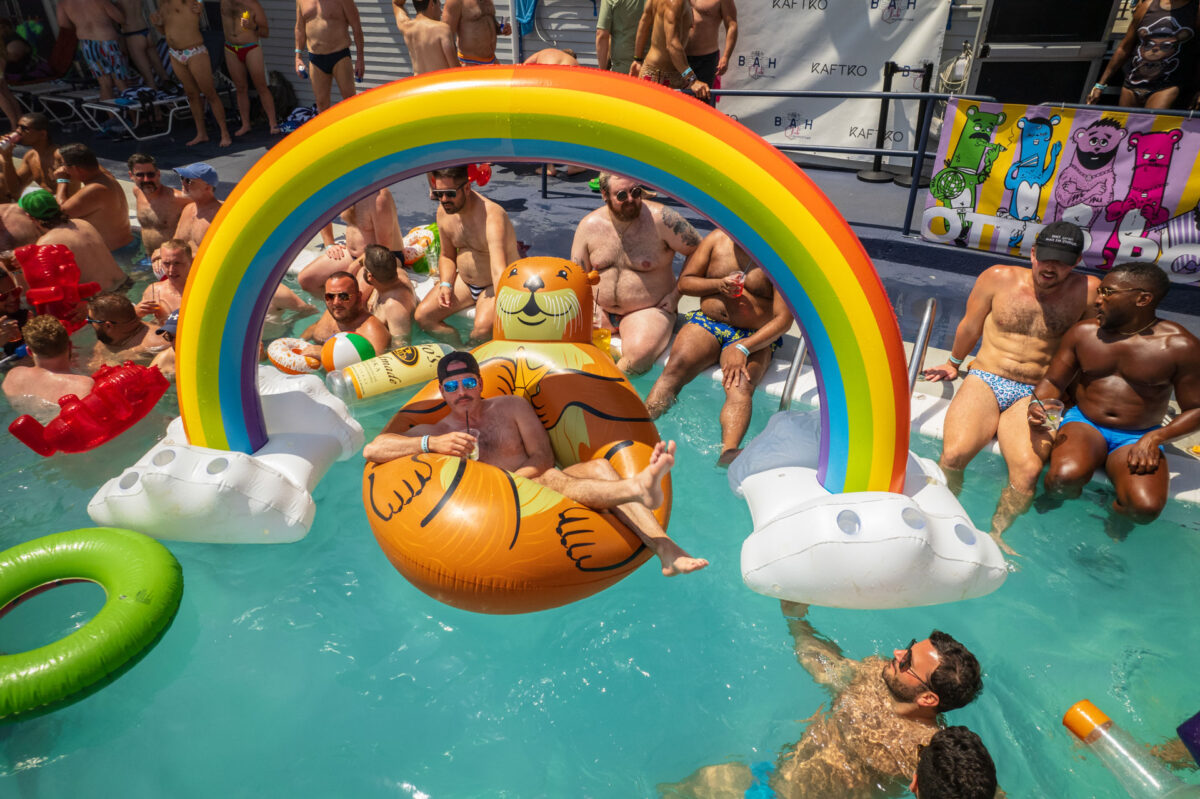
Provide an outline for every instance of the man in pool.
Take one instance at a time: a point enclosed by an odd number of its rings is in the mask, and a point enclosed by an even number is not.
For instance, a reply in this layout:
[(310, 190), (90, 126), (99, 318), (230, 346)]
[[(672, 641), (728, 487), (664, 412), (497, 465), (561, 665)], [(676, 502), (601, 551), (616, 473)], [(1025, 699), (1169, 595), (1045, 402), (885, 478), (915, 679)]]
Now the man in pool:
[[(659, 443), (646, 469), (629, 478), (621, 478), (606, 459), (598, 459), (575, 464), (561, 470), (555, 467), (549, 437), (529, 403), (518, 396), (482, 397), (482, 377), (475, 357), (466, 351), (450, 352), (438, 362), (439, 389), (451, 412), (436, 424), (415, 426), (404, 434), (382, 433), (364, 447), (364, 457), (371, 462), (380, 463), (424, 452), (431, 452), (465, 458), (478, 447), (478, 460), (535, 481), (583, 505), (598, 510), (610, 509), (620, 517), (660, 559), (663, 575), (670, 576), (696, 571), (708, 565), (707, 559), (693, 558), (669, 537), (651, 512), (664, 502), (660, 482), (674, 464), (675, 442)], [(478, 438), (466, 432), (469, 428), (479, 431)]]
[(945, 416), (943, 450), (939, 463), (953, 492), (961, 491), (964, 470), (977, 453), (996, 436), (1008, 468), (1008, 483), (1002, 490), (991, 525), (991, 534), (1006, 551), (1012, 552), (999, 538), (1015, 518), (1029, 509), (1041, 470), (1050, 452), (1052, 432), (1041, 428), (1033, 429), (1024, 421), (1033, 386), (1042, 378), (1061, 337), (1074, 322), (1095, 315), (1094, 302), (1099, 279), (1072, 273), (1084, 249), (1083, 231), (1069, 222), (1052, 222), (1039, 233), (1030, 255), (1032, 268), (996, 264), (983, 272), (974, 284), (946, 363), (923, 371), (926, 381), (954, 381), (962, 364), (982, 335), (982, 346), (952, 400)]
[(156, 332), (157, 326), (148, 325), (137, 316), (133, 303), (123, 294), (115, 292), (102, 292), (88, 300), (87, 320), (96, 334), (97, 342), (88, 367), (91, 372), (103, 365), (119, 365), (128, 360), (147, 366), (158, 353), (170, 346), (169, 342)]
[(435, 337), (455, 345), (462, 343), (458, 331), (443, 321), (452, 314), (475, 305), (475, 320), (470, 338), (474, 343), (490, 339), (494, 316), (495, 294), (494, 287), (505, 267), (519, 258), (515, 229), (507, 213), (501, 206), (473, 190), (465, 165), (435, 170), (429, 174), (430, 198), (439, 203), (436, 217), (441, 247), (438, 269), (440, 281), (437, 289), (428, 293), (415, 310), (415, 319), (418, 325)]
[(391, 336), (387, 327), (369, 311), (364, 303), (358, 282), (355, 275), (343, 271), (332, 274), (325, 282), (324, 298), (327, 310), (318, 320), (304, 331), (302, 338), (316, 343), (307, 347), (305, 354), (320, 359), (322, 344), (340, 332), (355, 332), (367, 339), (373, 347), (377, 356), (391, 348)]
[[(1078, 497), (1095, 470), (1103, 465), (1117, 493), (1111, 509), (1134, 523), (1146, 524), (1158, 517), (1166, 502), (1169, 477), (1161, 446), (1200, 428), (1200, 340), (1177, 323), (1157, 318), (1156, 309), (1172, 284), (1164, 271), (1151, 263), (1129, 263), (1116, 265), (1105, 277), (1097, 293), (1097, 317), (1080, 322), (1068, 330), (1045, 375), (1032, 394), (1038, 401), (1062, 397), (1070, 388), (1075, 405), (1063, 414), (1044, 485), (1052, 500)], [(1035, 400), (1027, 409), (1030, 427), (1043, 424), (1045, 411)], [(1164, 425), (1172, 390), (1182, 413)], [(1128, 532), (1128, 523), (1113, 531), (1119, 538)]]
[(820, 797), (824, 799), (854, 799), (899, 794), (917, 772), (919, 747), (928, 744), (939, 728), (939, 714), (968, 705), (982, 690), (979, 662), (964, 646), (948, 634), (935, 630), (925, 639), (894, 650), (890, 661), (873, 655), (861, 661), (848, 659), (834, 642), (820, 636), (806, 618), (808, 605), (784, 601), (780, 603), (794, 640), (796, 657), (801, 666), (834, 694), (830, 709), (812, 716), (799, 743), (785, 751), (775, 763), (767, 762), (748, 767), (740, 762), (704, 767), (681, 783), (657, 786), (665, 797), (742, 797), (748, 795), (774, 795), (780, 797)]
[(93, 381), (91, 377), (73, 372), (70, 360), (71, 344), (69, 335), (64, 325), (55, 317), (48, 315), (31, 318), (22, 331), (33, 361), (32, 366), (18, 365), (11, 369), (4, 378), (2, 388), (4, 395), (14, 407), (19, 409), (27, 404), (26, 398), (35, 398), (46, 403), (57, 403), (58, 399), (66, 395), (86, 396), (92, 389)]
[(686, 315), (687, 322), (676, 337), (666, 366), (647, 397), (646, 404), (652, 419), (660, 417), (674, 402), (679, 390), (705, 369), (717, 363), (721, 367), (726, 398), (720, 414), (723, 447), (717, 465), (728, 465), (737, 455), (751, 418), (753, 392), (764, 374), (783, 333), (792, 325), (792, 315), (784, 300), (762, 269), (756, 268), (749, 255), (720, 228), (708, 234), (684, 266), (678, 282), (679, 293), (701, 298), (700, 309)]
[(600, 281), (595, 290), (595, 325), (620, 335), (623, 349), (617, 366), (626, 373), (639, 374), (648, 370), (667, 346), (673, 329), (679, 295), (672, 266), (676, 252), (689, 257), (701, 243), (700, 237), (690, 223), (673, 209), (656, 202), (643, 202), (647, 190), (632, 179), (601, 171), (598, 182), (605, 205), (587, 214), (578, 225), (572, 244), (571, 259), (587, 269), (599, 271)]
[(990, 754), (977, 734), (962, 726), (952, 726), (936, 732), (926, 746), (920, 750), (917, 768), (910, 789), (918, 799), (994, 799), (998, 787), (995, 766)]

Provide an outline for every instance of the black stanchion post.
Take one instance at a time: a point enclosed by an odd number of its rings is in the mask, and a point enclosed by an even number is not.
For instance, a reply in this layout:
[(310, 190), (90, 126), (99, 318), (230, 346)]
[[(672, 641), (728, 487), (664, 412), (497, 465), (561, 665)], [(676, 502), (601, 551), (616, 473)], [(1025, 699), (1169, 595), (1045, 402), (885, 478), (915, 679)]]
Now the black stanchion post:
[[(883, 153), (879, 152), (875, 155), (872, 168), (862, 170), (857, 173), (858, 179), (867, 182), (879, 183), (890, 182), (894, 179), (894, 174), (882, 170)], [(880, 112), (875, 145), (877, 150), (882, 150), (885, 139), (890, 100), (886, 96), (881, 99)], [(892, 79), (894, 74), (901, 69), (896, 63), (889, 61), (884, 64), (884, 75), (883, 92), (890, 92), (892, 88)]]
[[(921, 169), (923, 165), (913, 167), (912, 174), (900, 174), (895, 177), (895, 184), (905, 187), (912, 186), (913, 175), (917, 176), (920, 189), (929, 186), (929, 179), (922, 174)], [(920, 92), (925, 93), (929, 92), (933, 75), (933, 63), (927, 63), (923, 70)], [(920, 101), (918, 112), (918, 120), (924, 120), (926, 108), (930, 101), (927, 97)], [(914, 155), (914, 160), (919, 157)]]

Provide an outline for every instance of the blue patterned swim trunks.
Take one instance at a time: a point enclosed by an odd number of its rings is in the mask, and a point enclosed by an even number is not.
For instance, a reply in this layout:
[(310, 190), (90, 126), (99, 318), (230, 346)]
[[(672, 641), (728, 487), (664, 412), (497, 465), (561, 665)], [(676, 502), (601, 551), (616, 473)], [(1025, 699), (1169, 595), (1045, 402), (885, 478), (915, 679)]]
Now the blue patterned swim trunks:
[[(723, 348), (752, 335), (755, 331), (730, 325), (713, 320), (699, 310), (685, 314), (685, 322), (697, 325), (713, 335)], [(782, 336), (770, 344), (772, 353), (782, 345)]]
[(972, 367), (967, 374), (977, 377), (988, 385), (995, 397), (999, 406), (999, 410), (1003, 412), (1019, 400), (1032, 394), (1034, 386), (1026, 384)]

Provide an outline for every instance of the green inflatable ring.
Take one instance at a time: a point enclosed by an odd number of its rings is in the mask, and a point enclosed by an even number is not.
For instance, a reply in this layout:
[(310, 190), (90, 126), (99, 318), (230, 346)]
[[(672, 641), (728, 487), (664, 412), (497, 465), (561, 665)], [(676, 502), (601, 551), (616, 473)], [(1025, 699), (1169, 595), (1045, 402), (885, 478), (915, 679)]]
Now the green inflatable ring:
[(157, 541), (134, 531), (112, 528), (87, 528), (42, 537), (0, 552), (0, 616), (30, 593), (63, 581), (90, 581), (98, 583), (108, 595), (104, 606), (86, 625), (54, 643), (21, 653), (0, 655), (0, 719), (9, 719), (67, 699), (78, 698), (116, 672), (152, 644), (173, 618), (181, 599), (183, 583), (181, 569), (173, 554)]

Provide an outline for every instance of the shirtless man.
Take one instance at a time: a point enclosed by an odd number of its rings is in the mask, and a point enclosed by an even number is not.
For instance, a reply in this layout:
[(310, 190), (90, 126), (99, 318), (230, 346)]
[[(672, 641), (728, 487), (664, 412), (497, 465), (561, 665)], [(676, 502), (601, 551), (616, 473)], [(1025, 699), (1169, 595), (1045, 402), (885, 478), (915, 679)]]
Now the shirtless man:
[(647, 371), (667, 346), (674, 326), (678, 294), (672, 263), (676, 252), (689, 257), (702, 241), (692, 226), (675, 211), (655, 202), (643, 202), (645, 189), (631, 179), (602, 172), (598, 181), (605, 206), (589, 213), (577, 227), (572, 246), (572, 260), (588, 269), (600, 271), (600, 282), (595, 291), (595, 325), (620, 334), (623, 354), (617, 364), (624, 372), (638, 374)]
[(217, 123), (220, 134), (219, 147), (231, 146), (232, 142), (226, 123), (224, 107), (215, 87), (212, 64), (200, 28), (200, 16), (203, 12), (202, 3), (197, 0), (158, 0), (157, 11), (151, 15), (151, 23), (164, 34), (168, 44), (172, 68), (184, 88), (197, 133), (186, 145), (192, 146), (209, 140), (204, 113), (206, 99)]
[(498, 35), (511, 35), (511, 27), (507, 21), (501, 23), (496, 18), (493, 0), (446, 0), (442, 16), (443, 20), (455, 34), (457, 42), (457, 57), (462, 66), (476, 66), (498, 64), (496, 56), (496, 44)]
[(474, 305), (476, 313), (470, 341), (480, 342), (490, 338), (494, 319), (495, 285), (505, 267), (519, 258), (515, 231), (509, 216), (502, 207), (475, 191), (469, 183), (466, 166), (437, 169), (429, 175), (431, 198), (440, 203), (436, 217), (441, 247), (438, 269), (440, 282), (437, 290), (426, 295), (416, 309), (415, 318), (418, 325), (435, 337), (456, 345), (462, 343), (458, 332), (443, 321), (452, 314)]
[(685, 264), (677, 285), (680, 293), (701, 298), (700, 309), (687, 314), (687, 322), (676, 337), (666, 366), (645, 401), (652, 420), (658, 418), (673, 404), (680, 389), (708, 367), (720, 363), (726, 399), (720, 414), (723, 447), (717, 465), (727, 466), (737, 455), (751, 418), (753, 391), (762, 378), (782, 335), (794, 321), (781, 293), (776, 292), (766, 273), (721, 229), (708, 234)]
[(43, 315), (31, 319), (23, 329), (26, 344), (34, 362), (32, 366), (19, 365), (12, 368), (4, 378), (2, 388), (4, 395), (14, 407), (19, 409), (23, 399), (32, 398), (53, 404), (61, 397), (70, 394), (82, 397), (91, 392), (93, 381), (91, 377), (73, 372), (70, 364), (71, 344), (69, 335), (64, 325), (55, 316)]
[[(508, 395), (483, 399), (481, 371), (474, 356), (462, 350), (446, 354), (438, 363), (439, 390), (451, 413), (435, 424), (415, 426), (404, 434), (382, 433), (364, 447), (364, 459), (377, 464), (427, 451), (466, 459), (478, 447), (478, 460), (539, 483), (584, 506), (598, 510), (611, 509), (660, 559), (663, 575), (670, 576), (696, 571), (708, 565), (708, 560), (691, 557), (668, 536), (651, 512), (663, 503), (661, 482), (674, 463), (674, 442), (658, 443), (646, 469), (631, 477), (622, 479), (605, 458), (576, 463), (562, 470), (556, 469), (549, 437), (529, 403), (524, 398)], [(467, 432), (469, 428), (480, 431), (478, 439)]]
[(414, 75), (460, 66), (455, 49), (454, 33), (449, 26), (441, 20), (442, 12), (440, 0), (413, 0), (415, 16), (410, 17), (405, 9), (405, 0), (393, 0), (393, 9), (396, 23), (408, 50)]
[(173, 237), (189, 243), (193, 253), (198, 253), (201, 244), (206, 233), (222, 204), (215, 195), (219, 180), (216, 170), (208, 164), (201, 162), (178, 167), (174, 170), (180, 177), (184, 193), (191, 202), (183, 207)]
[(416, 305), (416, 298), (413, 286), (396, 255), (383, 246), (373, 244), (367, 246), (362, 259), (364, 269), (359, 273), (360, 287), (363, 295), (367, 297), (366, 309), (387, 327), (391, 338), (391, 348), (406, 346), (410, 342), (412, 321)]
[(21, 246), (36, 243), (42, 232), (30, 215), (17, 203), (0, 204), (0, 252), (9, 252)]
[(44, 189), (24, 194), (17, 203), (31, 219), (39, 235), (36, 243), (40, 245), (60, 244), (69, 248), (73, 254), (81, 274), (80, 282), (97, 282), (103, 291), (125, 291), (132, 285), (132, 281), (119, 266), (96, 228), (84, 219), (72, 219), (63, 214), (53, 195)]
[(392, 251), (400, 251), (403, 246), (403, 235), (400, 228), (394, 197), (388, 188), (383, 188), (374, 194), (363, 198), (344, 210), (340, 216), (346, 224), (345, 237), (345, 246), (331, 245), (301, 271), (298, 279), (301, 288), (314, 295), (320, 292), (328, 276), (338, 271), (358, 272), (361, 267), (361, 258), (367, 245), (378, 244)]
[(973, 286), (947, 362), (924, 371), (925, 380), (936, 382), (957, 379), (960, 365), (983, 335), (981, 348), (945, 413), (943, 450), (939, 463), (953, 492), (961, 491), (965, 466), (996, 436), (1008, 468), (1008, 483), (1002, 491), (991, 525), (991, 534), (1006, 552), (1013, 551), (999, 538), (1016, 517), (1028, 510), (1053, 439), (1051, 431), (1030, 428), (1025, 419), (1034, 384), (1041, 380), (1062, 336), (1073, 323), (1093, 316), (1098, 278), (1071, 273), (1081, 256), (1084, 244), (1082, 230), (1068, 222), (1053, 222), (1039, 233), (1030, 256), (1032, 268), (998, 265), (985, 269)]
[[(365, 43), (358, 10), (353, 0), (296, 0), (295, 49), (294, 69), (302, 79), (307, 69), (319, 113), (331, 107), (332, 82), (336, 81), (342, 100), (356, 93), (355, 80), (361, 81), (365, 73)], [(350, 63), (350, 37), (348, 30), (353, 32), (356, 56), (353, 68)], [(305, 67), (302, 56), (306, 51), (309, 56), (309, 66)]]
[(99, 84), (101, 99), (113, 99), (115, 86), (117, 91), (123, 91), (127, 88), (125, 59), (120, 47), (120, 39), (117, 26), (123, 24), (124, 18), (121, 10), (110, 2), (97, 2), (93, 0), (62, 0), (57, 4), (56, 17), (59, 28), (74, 28), (79, 41), (79, 49), (90, 71)]
[(630, 71), (632, 76), (677, 90), (689, 92), (699, 99), (708, 102), (710, 86), (698, 78), (688, 63), (686, 51), (693, 22), (693, 13), (690, 0), (647, 0), (638, 28), (633, 64)]
[(89, 299), (87, 322), (91, 324), (97, 338), (97, 343), (92, 355), (89, 369), (94, 371), (103, 365), (120, 365), (128, 359), (147, 366), (157, 354), (170, 345), (167, 341), (155, 332), (157, 325), (153, 327), (142, 321), (136, 314), (133, 303), (123, 294), (112, 292), (103, 292)]
[(170, 79), (159, 59), (158, 53), (150, 38), (150, 28), (144, 12), (143, 0), (115, 0), (122, 12), (124, 19), (121, 25), (122, 35), (132, 64), (141, 77), (145, 87), (154, 88), (158, 85), (168, 85)]
[(221, 0), (220, 9), (225, 41), (225, 66), (235, 86), (237, 102), (242, 125), (233, 135), (242, 135), (250, 131), (250, 104), (249, 83), (253, 82), (257, 95), (267, 117), (271, 134), (280, 133), (273, 100), (268, 85), (263, 52), (259, 41), (269, 36), (267, 16), (258, 0)]
[(100, 166), (96, 155), (83, 144), (68, 144), (59, 148), (54, 159), (55, 196), (63, 213), (73, 218), (87, 220), (99, 231), (112, 255), (123, 268), (131, 265), (136, 258), (139, 245), (132, 234), (129, 218), (128, 201), (124, 189), (110, 172)]
[(134, 310), (140, 318), (152, 317), (160, 324), (164, 323), (168, 316), (182, 306), (183, 294), (192, 263), (192, 253), (188, 244), (178, 239), (169, 239), (163, 243), (159, 249), (159, 255), (164, 278), (147, 286)]
[(784, 601), (780, 603), (793, 637), (798, 663), (833, 694), (830, 708), (809, 719), (801, 740), (781, 754), (775, 763), (758, 764), (753, 770), (740, 762), (704, 767), (682, 783), (657, 786), (664, 797), (735, 797), (767, 795), (829, 799), (866, 799), (883, 795), (897, 796), (908, 786), (917, 768), (919, 751), (939, 729), (939, 714), (970, 704), (982, 689), (980, 666), (970, 651), (951, 636), (936, 629), (925, 639), (894, 650), (890, 661), (874, 656), (861, 661), (848, 659), (834, 642), (818, 634), (806, 617), (808, 605)]
[[(1111, 509), (1133, 523), (1146, 524), (1156, 519), (1167, 501), (1169, 474), (1161, 446), (1200, 428), (1200, 340), (1177, 323), (1157, 318), (1155, 310), (1171, 286), (1167, 273), (1151, 263), (1129, 263), (1116, 265), (1105, 276), (1097, 293), (1097, 316), (1074, 325), (1066, 333), (1034, 395), (1039, 401), (1063, 397), (1069, 389), (1075, 404), (1062, 415), (1045, 482), (1049, 496), (1058, 500), (1078, 497), (1096, 468), (1104, 467), (1117, 494)], [(1045, 420), (1044, 408), (1034, 401), (1028, 409), (1029, 424), (1041, 426)], [(1182, 412), (1163, 425), (1173, 391)], [(1118, 538), (1128, 533), (1129, 523), (1109, 528)]]
[(580, 66), (575, 51), (569, 48), (562, 48), (546, 47), (529, 56), (523, 63), (528, 64)]
[(137, 218), (141, 229), (142, 249), (147, 255), (151, 255), (167, 240), (174, 236), (184, 209), (195, 202), (187, 194), (164, 185), (154, 157), (143, 153), (136, 153), (127, 160), (129, 176), (134, 185), (133, 192), (135, 198)]
[[(693, 27), (686, 46), (687, 62), (694, 72), (697, 79), (710, 87), (714, 87), (717, 78), (726, 72), (736, 44), (738, 34), (736, 6), (734, 0), (691, 0), (693, 9)], [(722, 51), (719, 40), (720, 26), (725, 25), (725, 44)], [(715, 106), (715, 98), (710, 96), (705, 102)]]
[(324, 297), (327, 310), (317, 322), (307, 328), (302, 335), (303, 339), (316, 342), (306, 348), (305, 354), (319, 359), (323, 343), (339, 332), (356, 332), (371, 342), (377, 356), (390, 349), (391, 337), (387, 327), (366, 309), (356, 277), (346, 272), (337, 272), (326, 280)]
[[(0, 140), (0, 152), (2, 168), (9, 193), (15, 199), (26, 186), (35, 184), (54, 192), (55, 184), (51, 174), (56, 147), (53, 143), (49, 128), (49, 121), (44, 114), (35, 112), (22, 115), (18, 121), (16, 132)], [(16, 143), (28, 147), (19, 166), (14, 164), (12, 154)]]

